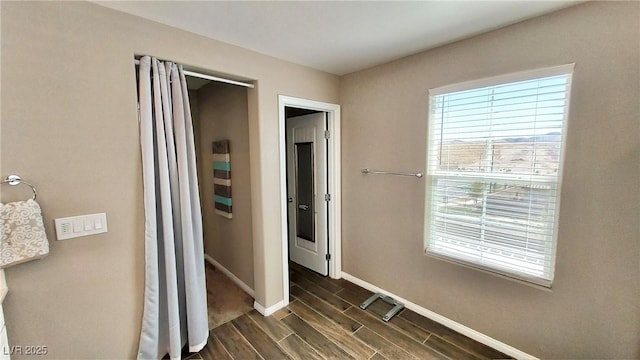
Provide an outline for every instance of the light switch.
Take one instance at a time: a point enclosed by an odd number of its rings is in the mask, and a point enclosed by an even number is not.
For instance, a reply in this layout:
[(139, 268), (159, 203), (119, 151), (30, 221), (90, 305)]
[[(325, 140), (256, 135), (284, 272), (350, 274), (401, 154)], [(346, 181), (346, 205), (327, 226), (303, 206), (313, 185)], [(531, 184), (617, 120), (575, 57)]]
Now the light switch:
[(55, 219), (56, 236), (58, 240), (63, 240), (77, 237), (90, 235), (107, 232), (107, 224), (106, 213), (99, 213), (95, 214), (90, 214), (86, 215)]
[(76, 233), (80, 233), (82, 230), (82, 221), (78, 219), (73, 221), (73, 232)]

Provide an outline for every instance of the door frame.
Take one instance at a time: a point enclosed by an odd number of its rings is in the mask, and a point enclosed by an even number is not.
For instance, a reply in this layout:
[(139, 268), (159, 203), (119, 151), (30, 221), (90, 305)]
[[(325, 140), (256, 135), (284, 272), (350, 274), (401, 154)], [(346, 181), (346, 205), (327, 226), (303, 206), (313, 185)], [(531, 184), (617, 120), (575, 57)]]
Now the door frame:
[(286, 122), (285, 107), (292, 107), (327, 112), (327, 129), (331, 133), (327, 146), (327, 170), (329, 174), (327, 188), (331, 198), (328, 204), (328, 244), (331, 257), (329, 264), (329, 277), (336, 279), (342, 278), (341, 269), (341, 167), (340, 114), (341, 110), (340, 105), (287, 96), (278, 95), (279, 123), (279, 146), (280, 168), (280, 191), (282, 260), (283, 298), (283, 307), (289, 304), (288, 239), (288, 210), (286, 178), (287, 174), (286, 141)]

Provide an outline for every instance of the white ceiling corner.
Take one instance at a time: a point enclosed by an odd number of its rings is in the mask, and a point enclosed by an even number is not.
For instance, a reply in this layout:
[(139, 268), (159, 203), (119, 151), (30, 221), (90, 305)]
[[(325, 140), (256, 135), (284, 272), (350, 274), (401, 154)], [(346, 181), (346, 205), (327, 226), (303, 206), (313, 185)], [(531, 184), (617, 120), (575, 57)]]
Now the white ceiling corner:
[(292, 62), (339, 75), (350, 73), (518, 22), (579, 3), (574, 1), (346, 1), (104, 1), (94, 1), (100, 5), (141, 17)]

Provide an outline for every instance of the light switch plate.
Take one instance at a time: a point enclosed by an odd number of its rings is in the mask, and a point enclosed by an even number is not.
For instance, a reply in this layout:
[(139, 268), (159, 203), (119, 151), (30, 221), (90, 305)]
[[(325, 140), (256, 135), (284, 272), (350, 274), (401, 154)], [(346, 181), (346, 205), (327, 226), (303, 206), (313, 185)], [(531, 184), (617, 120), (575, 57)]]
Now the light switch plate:
[(55, 219), (56, 236), (58, 240), (64, 240), (84, 236), (107, 232), (107, 224), (106, 213), (95, 213), (97, 214), (92, 214)]

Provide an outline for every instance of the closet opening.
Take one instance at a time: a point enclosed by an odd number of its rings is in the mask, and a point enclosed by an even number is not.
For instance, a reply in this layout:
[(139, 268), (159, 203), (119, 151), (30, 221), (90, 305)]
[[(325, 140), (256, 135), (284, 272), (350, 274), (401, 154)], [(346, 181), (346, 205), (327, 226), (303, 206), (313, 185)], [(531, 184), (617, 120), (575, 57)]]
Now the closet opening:
[(134, 59), (138, 93), (138, 107), (145, 219), (145, 299), (139, 351), (141, 357), (163, 357), (165, 349), (173, 359), (183, 353), (200, 351), (207, 343), (211, 330), (251, 311), (254, 303), (253, 250), (249, 149), (248, 90), (253, 84), (186, 70), (180, 64), (147, 56)]
[(248, 88), (186, 75), (194, 130), (194, 138), (203, 225), (203, 236), (206, 264), (205, 269), (209, 323), (210, 330), (218, 326), (252, 310), (254, 299), (252, 214), (251, 205), (248, 112)]

